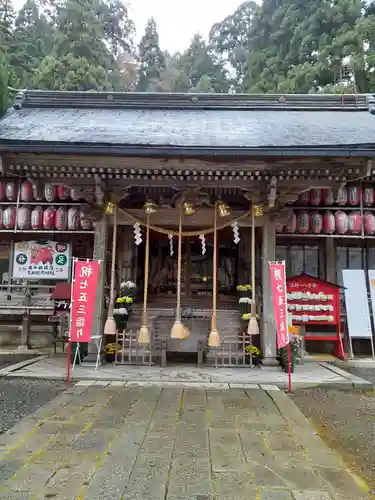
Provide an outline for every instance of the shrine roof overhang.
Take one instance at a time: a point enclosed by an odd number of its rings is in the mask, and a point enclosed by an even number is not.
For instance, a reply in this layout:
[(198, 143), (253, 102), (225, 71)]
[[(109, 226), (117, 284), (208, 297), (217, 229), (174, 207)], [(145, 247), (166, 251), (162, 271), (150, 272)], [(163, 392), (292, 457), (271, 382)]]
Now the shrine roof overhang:
[(341, 96), (243, 96), (132, 94), (122, 94), (26, 91), (17, 98), (13, 109), (0, 120), (0, 153), (23, 152), (89, 155), (148, 157), (183, 157), (187, 158), (212, 156), (269, 157), (279, 156), (286, 157), (310, 156), (331, 157), (373, 157), (375, 152), (375, 120), (373, 102), (363, 96), (348, 96), (342, 101)]

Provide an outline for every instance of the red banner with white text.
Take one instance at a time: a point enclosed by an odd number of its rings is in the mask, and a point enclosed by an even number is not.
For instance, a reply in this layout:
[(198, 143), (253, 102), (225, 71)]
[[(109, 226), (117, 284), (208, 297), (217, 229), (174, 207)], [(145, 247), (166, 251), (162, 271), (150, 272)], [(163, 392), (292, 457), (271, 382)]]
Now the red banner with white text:
[(270, 277), (271, 289), (275, 321), (277, 340), (277, 345), (278, 349), (285, 347), (289, 343), (288, 328), (288, 321), (286, 297), (286, 285), (285, 262), (279, 263), (270, 263)]
[(71, 314), (70, 341), (75, 342), (90, 342), (95, 308), (95, 304), (99, 274), (100, 261), (81, 261), (77, 260), (73, 262), (73, 278), (72, 291)]

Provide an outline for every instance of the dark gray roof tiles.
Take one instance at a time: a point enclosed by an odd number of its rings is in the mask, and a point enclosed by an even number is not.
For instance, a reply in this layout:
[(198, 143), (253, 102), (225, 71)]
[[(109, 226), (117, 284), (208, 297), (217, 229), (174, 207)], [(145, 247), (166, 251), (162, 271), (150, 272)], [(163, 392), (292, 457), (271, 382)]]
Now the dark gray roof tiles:
[[(24, 93), (17, 101), (17, 106), (0, 121), (0, 145), (25, 143), (106, 145), (113, 146), (208, 148), (239, 150), (246, 149), (295, 148), (371, 145), (375, 145), (375, 117), (368, 110), (368, 98), (364, 96), (345, 96), (348, 103), (342, 106), (340, 96), (285, 96), (289, 104), (280, 109), (280, 96), (246, 96), (228, 96), (200, 95), (197, 99), (207, 102), (192, 106), (191, 95), (145, 94), (111, 94), (32, 91)], [(216, 101), (215, 107), (207, 105)], [(268, 107), (264, 105), (265, 101), (271, 103)]]

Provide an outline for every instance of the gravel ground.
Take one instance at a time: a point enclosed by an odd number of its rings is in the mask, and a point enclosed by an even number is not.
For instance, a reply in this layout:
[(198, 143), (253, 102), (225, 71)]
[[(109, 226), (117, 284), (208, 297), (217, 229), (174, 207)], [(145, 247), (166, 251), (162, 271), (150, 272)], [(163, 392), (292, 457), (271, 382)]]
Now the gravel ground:
[(13, 354), (11, 355), (0, 355), (0, 369), (5, 368), (14, 364), (25, 361), (29, 359), (32, 359), (37, 356), (33, 355), (23, 355)]
[[(0, 434), (4, 433), (24, 417), (32, 413), (55, 397), (66, 388), (66, 382), (62, 381), (37, 380), (27, 379), (12, 379), (0, 378)], [(26, 360), (29, 356), (15, 355), (9, 356), (0, 356), (0, 368), (4, 368), (13, 364)]]
[(309, 418), (316, 430), (329, 446), (339, 452), (349, 467), (366, 481), (375, 495), (375, 395), (371, 393), (339, 391), (319, 388), (315, 389), (298, 390), (292, 397), (306, 417)]

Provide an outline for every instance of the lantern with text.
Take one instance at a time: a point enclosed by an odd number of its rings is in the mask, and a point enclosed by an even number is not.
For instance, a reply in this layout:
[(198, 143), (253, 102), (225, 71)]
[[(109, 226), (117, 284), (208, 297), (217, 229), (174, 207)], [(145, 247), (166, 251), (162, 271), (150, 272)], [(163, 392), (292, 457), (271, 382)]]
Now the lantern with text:
[(100, 261), (83, 261), (73, 260), (73, 281), (72, 290), (71, 313), (70, 342), (90, 342), (92, 331), (93, 321), (95, 309), (95, 303), (97, 291), (97, 285), (100, 265)]
[(331, 326), (336, 327), (336, 333), (318, 334), (305, 334), (304, 340), (311, 340), (331, 342), (335, 343), (334, 355), (342, 359), (345, 358), (340, 331), (340, 286), (326, 281), (315, 278), (305, 274), (301, 275), (286, 279), (287, 287), (287, 297), (288, 311), (291, 315), (292, 321), (294, 325), (312, 325)]

